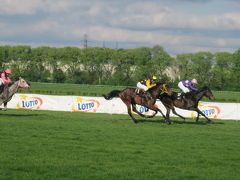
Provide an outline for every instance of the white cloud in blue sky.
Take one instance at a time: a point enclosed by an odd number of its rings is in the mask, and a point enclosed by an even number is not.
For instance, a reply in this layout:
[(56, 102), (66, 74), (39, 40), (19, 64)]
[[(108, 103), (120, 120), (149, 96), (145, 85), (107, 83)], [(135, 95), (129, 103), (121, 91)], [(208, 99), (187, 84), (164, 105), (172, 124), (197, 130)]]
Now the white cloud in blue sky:
[(153, 46), (157, 44), (162, 46), (171, 54), (187, 53), (201, 51), (206, 51), (215, 52), (224, 51), (233, 52), (240, 48), (240, 1), (236, 0), (131, 0), (40, 0), (0, 0), (0, 45), (15, 45), (22, 44), (36, 46), (46, 45), (59, 47), (66, 46), (83, 46), (82, 41), (85, 33), (88, 35), (89, 45), (96, 46), (101, 46), (105, 40), (105, 46), (115, 48), (117, 43), (118, 48), (134, 48), (142, 46)]

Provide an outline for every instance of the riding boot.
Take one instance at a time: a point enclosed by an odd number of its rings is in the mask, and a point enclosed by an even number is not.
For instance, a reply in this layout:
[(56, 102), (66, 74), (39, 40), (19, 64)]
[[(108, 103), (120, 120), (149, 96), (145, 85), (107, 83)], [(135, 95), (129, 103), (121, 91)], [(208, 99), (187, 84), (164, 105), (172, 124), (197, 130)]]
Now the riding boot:
[(185, 93), (181, 93), (180, 97), (181, 99), (185, 99)]
[(146, 96), (146, 91), (138, 91), (140, 92), (136, 94), (143, 98), (147, 97)]
[(4, 85), (1, 85), (0, 88), (0, 95), (2, 93), (4, 89)]

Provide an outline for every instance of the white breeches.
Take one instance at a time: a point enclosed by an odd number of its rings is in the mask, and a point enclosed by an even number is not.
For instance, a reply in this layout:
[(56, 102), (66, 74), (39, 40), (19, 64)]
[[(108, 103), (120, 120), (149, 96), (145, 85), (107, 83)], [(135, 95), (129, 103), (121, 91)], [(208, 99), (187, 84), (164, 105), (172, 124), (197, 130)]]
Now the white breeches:
[(0, 85), (1, 87), (4, 83), (2, 79), (0, 77)]
[(145, 91), (147, 91), (149, 88), (141, 83), (139, 81), (137, 84), (137, 88), (142, 89)]
[(180, 83), (179, 81), (178, 86), (184, 93), (190, 92), (189, 88), (185, 87), (181, 81)]

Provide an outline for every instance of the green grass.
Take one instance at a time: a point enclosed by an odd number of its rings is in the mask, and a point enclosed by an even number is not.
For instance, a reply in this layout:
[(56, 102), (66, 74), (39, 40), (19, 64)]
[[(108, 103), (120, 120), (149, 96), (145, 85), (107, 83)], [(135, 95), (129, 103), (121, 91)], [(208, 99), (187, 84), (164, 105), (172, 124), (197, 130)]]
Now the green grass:
[[(125, 86), (117, 86), (97, 85), (88, 85), (72, 84), (42, 83), (31, 83), (31, 89), (27, 91), (25, 90), (19, 90), (20, 93), (34, 93), (38, 94), (59, 95), (69, 95), (88, 96), (99, 97), (103, 94), (109, 93), (111, 91), (116, 89), (118, 90), (122, 90), (126, 88)], [(222, 91), (213, 91), (213, 93), (216, 98), (215, 102), (240, 102), (240, 92)], [(203, 98), (204, 101), (210, 101), (206, 98)], [(174, 89), (175, 91), (179, 91), (178, 89)]]
[[(159, 121), (160, 117), (155, 118), (138, 124), (134, 124), (127, 115), (116, 115), (89, 113), (59, 112), (49, 111), (39, 111), (9, 110), (5, 112), (0, 112), (0, 179), (8, 180), (30, 180), (43, 179), (60, 180), (64, 179), (99, 180), (150, 180), (154, 179), (158, 180), (163, 179), (180, 180), (207, 179), (226, 180), (224, 179), (238, 180), (240, 171), (240, 145), (239, 141), (240, 137), (240, 121), (226, 121), (214, 120), (214, 124), (206, 124), (204, 123), (196, 124), (193, 120), (189, 119), (184, 122), (177, 120), (173, 125), (167, 125)], [(206, 122), (202, 118), (200, 122)]]
[(91, 96), (100, 97), (104, 93), (108, 93), (112, 90), (115, 89), (119, 89), (121, 90), (127, 87), (121, 86), (93, 85), (70, 84), (56, 83), (31, 83), (31, 87), (30, 90), (22, 90), (24, 89), (19, 90), (19, 92), (30, 93), (44, 94), (53, 95), (72, 95)]

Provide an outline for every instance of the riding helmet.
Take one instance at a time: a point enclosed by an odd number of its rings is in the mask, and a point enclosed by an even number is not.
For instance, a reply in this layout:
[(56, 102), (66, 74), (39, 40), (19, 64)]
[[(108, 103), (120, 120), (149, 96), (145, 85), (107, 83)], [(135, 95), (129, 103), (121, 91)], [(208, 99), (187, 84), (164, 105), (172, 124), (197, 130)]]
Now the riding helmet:
[(194, 78), (194, 80), (193, 78), (191, 82), (194, 84), (198, 84), (197, 80)]
[(5, 73), (10, 74), (12, 74), (11, 69), (7, 68), (5, 71)]

